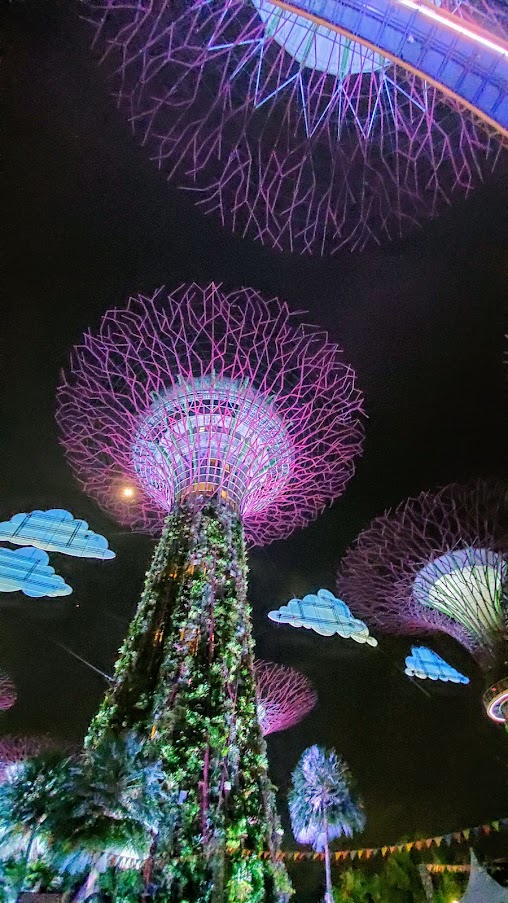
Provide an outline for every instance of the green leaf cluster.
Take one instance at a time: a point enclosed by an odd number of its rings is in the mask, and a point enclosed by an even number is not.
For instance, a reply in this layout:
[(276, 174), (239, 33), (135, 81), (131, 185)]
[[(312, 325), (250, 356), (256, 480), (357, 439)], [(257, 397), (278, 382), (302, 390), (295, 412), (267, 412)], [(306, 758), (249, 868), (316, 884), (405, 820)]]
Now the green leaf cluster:
[[(402, 903), (428, 903), (416, 858), (411, 852), (402, 851), (393, 854), (383, 861), (381, 868), (374, 870), (366, 868), (350, 868), (341, 872), (334, 888), (334, 899), (335, 903)], [(448, 903), (462, 896), (464, 889), (464, 880), (454, 874), (445, 872), (433, 876), (434, 894), (434, 903)]]
[[(166, 791), (176, 803), (162, 821), (152, 848), (153, 872), (167, 888), (167, 901), (210, 903), (236, 896), (252, 903), (282, 903), (290, 898), (289, 883), (275, 857), (280, 836), (264, 741), (258, 724), (250, 610), (247, 600), (247, 571), (242, 524), (236, 514), (216, 501), (195, 498), (169, 516), (146, 580), (143, 596), (116, 665), (115, 682), (91, 726), (86, 742), (89, 749), (96, 747), (104, 735), (134, 730), (148, 739), (145, 744), (164, 772)], [(274, 854), (267, 859), (258, 858), (266, 849)]]

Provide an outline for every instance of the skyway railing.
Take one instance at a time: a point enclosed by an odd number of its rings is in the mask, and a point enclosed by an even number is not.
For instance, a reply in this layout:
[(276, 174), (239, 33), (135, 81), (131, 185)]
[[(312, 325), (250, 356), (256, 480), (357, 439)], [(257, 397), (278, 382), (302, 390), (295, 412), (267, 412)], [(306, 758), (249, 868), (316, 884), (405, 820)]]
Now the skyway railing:
[(480, 28), (475, 24), (444, 10), (439, 6), (425, 0), (271, 0), (278, 6), (338, 32), (371, 48), (418, 75), (470, 109), (508, 140), (508, 41)]

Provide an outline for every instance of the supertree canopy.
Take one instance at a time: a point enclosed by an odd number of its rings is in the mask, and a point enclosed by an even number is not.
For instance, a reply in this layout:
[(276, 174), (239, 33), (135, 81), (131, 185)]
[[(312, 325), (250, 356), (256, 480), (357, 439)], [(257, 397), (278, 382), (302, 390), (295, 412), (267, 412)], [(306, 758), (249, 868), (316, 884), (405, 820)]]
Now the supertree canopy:
[(264, 736), (279, 731), (285, 730), (297, 724), (310, 713), (317, 703), (317, 694), (308, 678), (298, 671), (290, 667), (262, 660), (257, 659), (254, 666), (257, 691), (257, 714), (261, 729)]
[[(198, 205), (241, 234), (252, 236), (278, 249), (331, 255), (346, 245), (354, 250), (401, 235), (407, 227), (437, 213), (457, 193), (466, 192), (495, 165), (501, 145), (468, 111), (415, 74), (372, 50), (269, 0), (88, 0), (87, 7), (96, 35), (96, 44), (111, 61), (112, 88), (136, 133), (160, 168), (180, 185), (190, 189)], [(436, 0), (438, 6), (463, 21), (483, 24), (492, 34), (508, 35), (508, 12), (503, 0)], [(439, 36), (446, 44), (454, 33)]]
[(151, 297), (132, 298), (125, 309), (107, 312), (96, 335), (89, 332), (75, 352), (59, 392), (58, 418), (70, 462), (86, 489), (125, 524), (156, 530), (167, 519), (149, 571), (141, 601), (117, 662), (115, 681), (88, 733), (87, 744), (93, 748), (105, 734), (136, 730), (144, 737), (146, 750), (161, 759), (173, 804), (156, 846), (167, 903), (226, 901), (257, 903), (287, 900), (290, 889), (282, 863), (276, 857), (279, 835), (262, 734), (258, 723), (250, 613), (246, 595), (244, 528), (252, 542), (267, 542), (303, 525), (344, 489), (361, 446), (361, 398), (353, 372), (324, 333), (302, 324), (278, 300), (265, 301), (251, 289), (225, 296), (214, 284), (205, 289), (192, 285), (167, 296), (161, 289)]
[(337, 578), (340, 590), (368, 620), (382, 630), (403, 633), (442, 631), (452, 636), (471, 652), (485, 675), (488, 687), (484, 700), (489, 716), (498, 721), (508, 721), (508, 631), (507, 627), (508, 587), (508, 490), (506, 485), (487, 481), (480, 481), (466, 485), (452, 484), (434, 493), (424, 492), (374, 520), (345, 555)]
[(14, 683), (8, 674), (0, 670), (0, 711), (6, 711), (13, 707), (17, 699), (17, 691)]

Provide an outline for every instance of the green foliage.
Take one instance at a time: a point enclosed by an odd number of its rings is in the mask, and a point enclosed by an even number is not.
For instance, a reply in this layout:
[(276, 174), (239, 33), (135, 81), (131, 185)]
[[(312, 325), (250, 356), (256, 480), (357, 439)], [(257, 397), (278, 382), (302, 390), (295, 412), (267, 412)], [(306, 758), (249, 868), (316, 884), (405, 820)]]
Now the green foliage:
[(139, 903), (142, 897), (144, 890), (144, 883), (142, 875), (138, 870), (132, 869), (124, 870), (109, 868), (99, 878), (100, 899), (101, 903)]
[(28, 760), (0, 786), (0, 825), (5, 843), (17, 835), (25, 845), (27, 863), (35, 838), (42, 837), (56, 848), (60, 845), (66, 849), (85, 848), (101, 851), (128, 847), (145, 855), (150, 844), (150, 836), (157, 831), (167, 796), (164, 789), (165, 778), (159, 763), (146, 757), (140, 738), (131, 733), (121, 738), (105, 736), (93, 750), (80, 757), (67, 758), (51, 753)]
[(443, 872), (436, 877), (434, 881), (435, 886), (434, 903), (450, 903), (455, 900), (460, 900), (464, 892), (464, 879), (459, 877), (455, 874), (450, 872)]
[[(350, 868), (340, 873), (334, 891), (334, 903), (389, 903), (428, 903), (425, 893), (416, 859), (410, 852), (401, 851), (389, 856), (375, 872), (372, 868)], [(433, 876), (432, 880), (434, 889), (434, 903), (448, 903), (462, 896), (464, 889), (462, 880), (452, 873), (444, 872)]]
[(361, 870), (348, 869), (340, 874), (338, 882), (338, 886), (334, 887), (333, 894), (334, 903), (372, 903), (377, 901), (378, 889), (378, 875), (367, 875)]
[(16, 899), (20, 890), (39, 892), (57, 892), (63, 889), (63, 880), (56, 867), (41, 859), (27, 863), (24, 857), (11, 857), (0, 863), (0, 903), (9, 903)]
[(401, 852), (388, 857), (381, 875), (381, 893), (390, 891), (394, 903), (426, 903), (426, 898), (419, 872), (413, 860), (408, 852)]
[(96, 746), (71, 764), (67, 771), (66, 782), (51, 821), (53, 837), (68, 847), (84, 847), (101, 851), (128, 847), (141, 855), (146, 854), (152, 834), (157, 833), (167, 799), (164, 775), (160, 763), (147, 757), (142, 741), (135, 733), (131, 732), (121, 737), (105, 734)]
[[(162, 765), (168, 802), (154, 834), (150, 852), (150, 873), (166, 885), (165, 903), (212, 903), (245, 899), (245, 903), (284, 903), (291, 893), (284, 867), (277, 863), (274, 856), (280, 837), (263, 738), (258, 723), (249, 607), (246, 596), (247, 571), (242, 526), (238, 517), (218, 502), (204, 499), (191, 501), (169, 517), (146, 580), (143, 596), (116, 665), (116, 681), (93, 721), (86, 742), (92, 752), (109, 732), (119, 736), (133, 729), (147, 739), (146, 747)], [(267, 860), (258, 856), (267, 850), (273, 854)]]
[(305, 750), (293, 773), (293, 786), (289, 796), (289, 808), (293, 832), (298, 842), (311, 844), (315, 850), (324, 850), (326, 841), (343, 835), (350, 836), (355, 832), (363, 829), (365, 822), (362, 806), (354, 792), (350, 772), (344, 761), (332, 750), (328, 751), (318, 746), (312, 746)]
[[(61, 875), (58, 885), (71, 887), (79, 878), (66, 874), (68, 851), (123, 852), (127, 849), (142, 856), (147, 855), (153, 833), (157, 831), (163, 807), (167, 801), (164, 785), (165, 780), (160, 764), (147, 758), (140, 739), (131, 733), (122, 738), (105, 736), (94, 749), (79, 757), (64, 759), (41, 757), (26, 762), (0, 789), (0, 811), (6, 835), (21, 835), (23, 856), (7, 861), (2, 869), (4, 893), (8, 901), (15, 899), (20, 889), (54, 889), (57, 874)], [(46, 857), (52, 857), (51, 863), (40, 858), (30, 861), (34, 841), (40, 834), (46, 842), (43, 848)]]
[(30, 854), (30, 848), (38, 833), (47, 834), (54, 809), (58, 805), (65, 782), (70, 760), (55, 752), (49, 752), (27, 760), (16, 768), (0, 786), (0, 830), (3, 843), (16, 835), (26, 840), (28, 848), (27, 859)]

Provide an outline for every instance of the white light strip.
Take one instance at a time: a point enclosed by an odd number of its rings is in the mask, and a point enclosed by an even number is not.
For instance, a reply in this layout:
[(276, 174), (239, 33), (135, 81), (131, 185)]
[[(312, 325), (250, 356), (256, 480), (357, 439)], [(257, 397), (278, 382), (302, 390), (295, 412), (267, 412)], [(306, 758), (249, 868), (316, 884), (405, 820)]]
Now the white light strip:
[(473, 30), (462, 24), (442, 15), (438, 10), (432, 9), (425, 4), (414, 0), (397, 0), (400, 4), (419, 12), (438, 23), (439, 25), (454, 31), (489, 49), (494, 51), (508, 58), (508, 47), (497, 43), (493, 40)]

